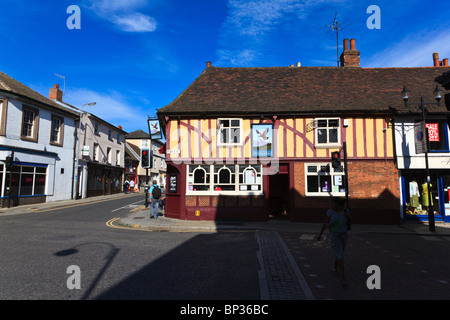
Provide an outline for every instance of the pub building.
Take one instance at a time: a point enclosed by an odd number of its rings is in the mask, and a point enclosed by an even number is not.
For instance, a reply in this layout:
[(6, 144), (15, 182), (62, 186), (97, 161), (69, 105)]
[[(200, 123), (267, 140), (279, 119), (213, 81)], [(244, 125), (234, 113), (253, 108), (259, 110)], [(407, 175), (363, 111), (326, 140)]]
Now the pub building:
[[(398, 224), (403, 217), (401, 198), (404, 194), (395, 152), (394, 137), (396, 113), (409, 112), (400, 95), (401, 90), (406, 83), (411, 92), (425, 92), (436, 85), (434, 79), (450, 68), (438, 67), (408, 68), (361, 68), (354, 40), (345, 39), (340, 67), (275, 67), (243, 68), (213, 67), (209, 61), (205, 70), (172, 102), (157, 112), (166, 140), (167, 181), (166, 216), (184, 220), (231, 220), (264, 221), (275, 217), (305, 222), (322, 222), (329, 205), (330, 196), (345, 197), (347, 192), (354, 223)], [(332, 165), (331, 154), (338, 151), (341, 156), (340, 166)], [(345, 144), (347, 153), (347, 169), (343, 160)], [(348, 191), (345, 185), (345, 168), (348, 172)]]

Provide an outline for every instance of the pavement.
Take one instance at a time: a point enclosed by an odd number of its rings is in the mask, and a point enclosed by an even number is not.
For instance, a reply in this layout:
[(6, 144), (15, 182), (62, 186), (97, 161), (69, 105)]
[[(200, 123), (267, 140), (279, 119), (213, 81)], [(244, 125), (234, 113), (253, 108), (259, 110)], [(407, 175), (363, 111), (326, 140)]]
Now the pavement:
[[(190, 221), (167, 218), (161, 209), (158, 219), (150, 218), (149, 209), (140, 204), (125, 206), (122, 211), (116, 212), (117, 216), (106, 223), (108, 227), (124, 229), (157, 232), (254, 232), (259, 246), (257, 257), (260, 267), (258, 273), (261, 300), (374, 299), (401, 299), (405, 297), (417, 298), (409, 292), (425, 292), (424, 284), (430, 286), (429, 292), (437, 291), (438, 297), (448, 296), (450, 289), (450, 280), (440, 273), (426, 270), (430, 263), (419, 265), (425, 261), (421, 255), (413, 257), (415, 250), (407, 254), (403, 252), (387, 255), (393, 244), (387, 239), (383, 248), (370, 242), (371, 236), (377, 235), (377, 241), (390, 235), (418, 235), (420, 239), (439, 241), (443, 245), (450, 240), (450, 224), (436, 223), (436, 231), (430, 233), (428, 223), (406, 222), (399, 225), (378, 225), (352, 224), (349, 258), (349, 269), (355, 276), (350, 284), (351, 290), (342, 291), (338, 279), (330, 270), (333, 262), (330, 253), (330, 242), (324, 239), (320, 243), (314, 240), (322, 225), (318, 223), (296, 223), (285, 220), (270, 220), (266, 222), (226, 221)], [(62, 201), (0, 209), (0, 216), (13, 214), (46, 212), (72, 206), (76, 206), (125, 197), (136, 197), (136, 204), (143, 197), (143, 193), (135, 194), (120, 194), (84, 199)], [(389, 270), (391, 288), (380, 293), (367, 289), (366, 282), (368, 276), (365, 272), (370, 259), (375, 259), (375, 255), (378, 263), (383, 265), (383, 270)], [(405, 268), (418, 268), (415, 272), (405, 273)], [(397, 262), (403, 254), (407, 262)], [(424, 283), (423, 277), (435, 277)], [(436, 259), (447, 258), (438, 254)], [(404, 278), (407, 273), (411, 278)], [(405, 239), (410, 237), (396, 237)]]
[[(163, 212), (159, 210), (160, 216), (156, 219), (150, 218), (149, 209), (142, 205), (134, 208), (125, 216), (121, 217), (114, 221), (114, 225), (135, 229), (140, 229), (150, 231), (164, 231), (185, 232), (189, 231), (196, 232), (212, 232), (236, 230), (256, 230), (294, 232), (307, 232), (318, 233), (321, 227), (321, 223), (309, 223), (291, 222), (288, 220), (279, 220), (275, 219), (264, 222), (230, 221), (226, 221), (182, 220), (164, 217)], [(435, 222), (435, 232), (430, 232), (428, 223), (412, 222), (405, 222), (399, 225), (383, 225), (361, 224), (353, 224), (351, 233), (400, 233), (404, 234), (409, 233), (423, 235), (450, 235), (450, 224)]]

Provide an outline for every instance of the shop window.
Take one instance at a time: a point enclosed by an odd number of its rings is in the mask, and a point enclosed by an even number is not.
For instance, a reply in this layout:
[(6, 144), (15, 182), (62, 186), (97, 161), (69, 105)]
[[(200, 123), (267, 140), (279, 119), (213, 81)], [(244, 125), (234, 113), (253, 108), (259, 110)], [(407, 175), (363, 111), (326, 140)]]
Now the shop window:
[(428, 217), (428, 208), (431, 207), (434, 215), (439, 217), (440, 213), (440, 206), (439, 193), (438, 189), (439, 181), (437, 174), (433, 173), (430, 174), (430, 187), (431, 201), (429, 201), (427, 181), (426, 173), (421, 170), (410, 170), (402, 172), (405, 186), (406, 213), (407, 217), (414, 216), (421, 216)]
[(214, 168), (214, 190), (219, 191), (234, 191), (235, 189), (235, 167), (234, 165), (230, 166), (225, 166), (215, 165)]
[(332, 167), (330, 163), (324, 163), (318, 164), (314, 163), (312, 164), (305, 164), (306, 194), (308, 196), (327, 196), (331, 195), (336, 196), (345, 196), (344, 173), (344, 168), (342, 167), (335, 169)]
[[(46, 167), (22, 166), (14, 166), (11, 170), (13, 172), (7, 171), (5, 186), (9, 186), (9, 181), (12, 172), (11, 189), (11, 196), (24, 196), (43, 195), (45, 194), (46, 174)], [(3, 195), (6, 196), (6, 193)]]
[(319, 118), (315, 120), (315, 128), (316, 126), (315, 135), (316, 147), (324, 147), (326, 148), (334, 146), (340, 146), (340, 118)]
[(187, 184), (187, 194), (203, 194), (207, 195), (222, 194), (233, 195), (258, 194), (262, 194), (262, 170), (261, 165), (188, 165)]
[(218, 146), (234, 146), (242, 144), (242, 119), (218, 119)]

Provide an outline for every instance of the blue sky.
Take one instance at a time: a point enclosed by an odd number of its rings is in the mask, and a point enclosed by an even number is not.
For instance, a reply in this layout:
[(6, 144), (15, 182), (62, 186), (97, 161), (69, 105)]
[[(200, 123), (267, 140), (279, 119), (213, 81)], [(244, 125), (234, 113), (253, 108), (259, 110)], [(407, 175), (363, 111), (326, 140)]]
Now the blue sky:
[[(356, 38), (356, 48), (361, 51), (361, 67), (419, 67), (432, 65), (432, 52), (438, 52), (441, 60), (450, 57), (450, 10), (444, 1), (433, 4), (428, 1), (356, 1), (334, 0), (302, 1), (286, 0), (100, 0), (0, 0), (1, 15), (0, 24), (0, 70), (48, 97), (49, 88), (58, 82), (63, 88), (63, 81), (55, 73), (66, 77), (66, 102), (78, 107), (85, 103), (96, 101), (97, 105), (85, 109), (115, 125), (122, 125), (125, 131), (148, 130), (146, 120), (148, 115), (156, 115), (156, 110), (170, 103), (205, 69), (208, 60), (216, 67), (254, 67), (287, 66), (301, 62), (302, 66), (336, 66), (336, 34), (322, 27), (332, 22), (337, 11), (338, 20), (345, 28), (340, 33), (339, 47), (344, 38)], [(381, 29), (368, 29), (366, 23), (371, 14), (366, 12), (369, 5), (377, 5), (381, 11)], [(66, 8), (76, 4), (80, 9), (80, 29), (68, 29), (66, 22), (71, 17)]]

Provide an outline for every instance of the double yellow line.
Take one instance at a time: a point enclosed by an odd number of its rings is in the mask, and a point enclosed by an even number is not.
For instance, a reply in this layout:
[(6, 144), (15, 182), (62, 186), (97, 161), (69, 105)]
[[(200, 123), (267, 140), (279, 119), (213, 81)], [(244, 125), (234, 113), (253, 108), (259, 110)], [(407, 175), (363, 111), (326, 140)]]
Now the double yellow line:
[(114, 225), (114, 221), (115, 222), (121, 218), (116, 217), (106, 222), (106, 226), (117, 229), (133, 230), (146, 231), (153, 231), (151, 230), (137, 228), (138, 224), (133, 227), (134, 228), (130, 227), (120, 226)]

